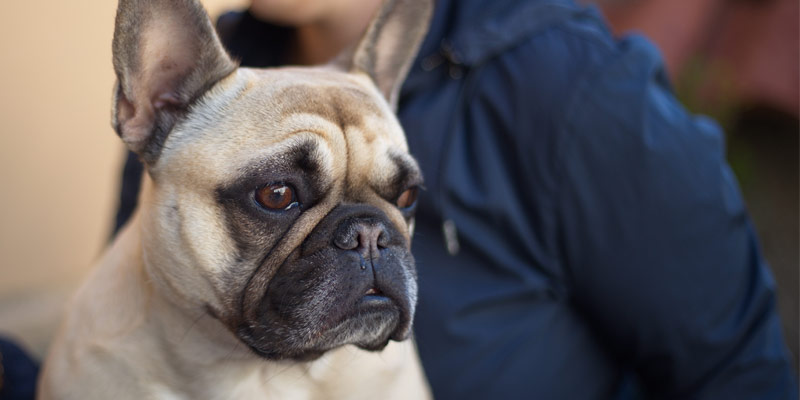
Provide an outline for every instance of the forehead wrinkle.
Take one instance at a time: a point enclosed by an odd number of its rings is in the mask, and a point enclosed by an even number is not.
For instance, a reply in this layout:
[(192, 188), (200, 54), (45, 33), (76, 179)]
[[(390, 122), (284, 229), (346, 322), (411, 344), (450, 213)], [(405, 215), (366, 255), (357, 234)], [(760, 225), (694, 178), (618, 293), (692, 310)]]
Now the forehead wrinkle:
[[(311, 145), (316, 152), (331, 152), (332, 150), (329, 145), (325, 134), (315, 130), (302, 130), (283, 135), (277, 142), (269, 146), (265, 146), (261, 151), (254, 152), (247, 157), (238, 162), (239, 167), (232, 169), (238, 175), (246, 174), (255, 167), (260, 168), (270, 164), (290, 159), (294, 152), (306, 145)], [(326, 172), (330, 170), (330, 166), (325, 163), (325, 157), (321, 157), (320, 164)], [(228, 179), (236, 179), (233, 176)]]
[(390, 202), (382, 197), (377, 193), (373, 192), (369, 192), (362, 201), (373, 205), (382, 211), (394, 226), (408, 238), (408, 226), (401, 212)]
[(308, 129), (303, 128), (290, 131), (286, 133), (275, 135), (275, 141), (273, 144), (265, 145), (265, 149), (270, 149), (278, 147), (278, 151), (270, 152), (267, 154), (277, 154), (289, 152), (306, 143), (312, 143), (316, 150), (324, 146), (328, 151), (332, 151), (330, 143), (331, 139), (330, 134), (323, 129), (312, 128)]
[(423, 184), (423, 177), (414, 159), (406, 153), (395, 151), (389, 149), (385, 155), (384, 161), (388, 161), (385, 169), (385, 173), (380, 175), (371, 174), (368, 185), (371, 189), (379, 195), (389, 201), (393, 196), (397, 196), (404, 190), (411, 186)]
[(365, 124), (363, 120), (365, 115), (383, 116), (383, 114), (372, 95), (356, 87), (342, 86), (329, 86), (319, 87), (302, 84), (285, 87), (278, 90), (275, 96), (281, 100), (278, 105), (280, 117), (284, 119), (296, 114), (314, 114), (328, 120), (338, 126), (344, 131), (347, 126), (355, 125), (363, 128)]
[(395, 167), (395, 175), (393, 178), (394, 184), (398, 184), (400, 180), (405, 184), (423, 184), (423, 178), (422, 173), (418, 166), (415, 159), (411, 155), (407, 153), (395, 151), (389, 151), (389, 157), (392, 161)]

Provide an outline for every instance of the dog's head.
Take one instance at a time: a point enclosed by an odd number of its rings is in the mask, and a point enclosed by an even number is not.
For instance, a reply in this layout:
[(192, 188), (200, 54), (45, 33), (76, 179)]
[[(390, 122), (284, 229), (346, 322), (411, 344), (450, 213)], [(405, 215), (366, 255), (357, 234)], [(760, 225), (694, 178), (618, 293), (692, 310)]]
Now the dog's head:
[(379, 11), (360, 43), (334, 67), (257, 69), (237, 68), (223, 49), (204, 10), (196, 0), (120, 0), (113, 46), (114, 65), (118, 80), (114, 98), (113, 125), (124, 142), (144, 160), (153, 188), (142, 200), (142, 238), (147, 273), (176, 303), (214, 315), (257, 354), (274, 359), (311, 359), (334, 347), (350, 343), (369, 350), (381, 349), (390, 339), (403, 340), (409, 333), (416, 300), (415, 266), (409, 251), (415, 201), (422, 178), (415, 161), (409, 156), (403, 133), (393, 113), (398, 90), (426, 30), (432, 7), (429, 0), (388, 0)]

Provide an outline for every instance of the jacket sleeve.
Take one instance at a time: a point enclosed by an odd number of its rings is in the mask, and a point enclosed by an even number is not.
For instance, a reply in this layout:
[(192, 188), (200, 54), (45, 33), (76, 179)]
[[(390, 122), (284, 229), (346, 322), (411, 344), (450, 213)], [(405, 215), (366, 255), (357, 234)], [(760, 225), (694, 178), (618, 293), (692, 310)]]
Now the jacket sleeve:
[(658, 52), (647, 41), (634, 37), (624, 40), (578, 84), (559, 124), (565, 141), (558, 188), (560, 241), (576, 308), (584, 315), (615, 357), (635, 372), (645, 392), (654, 398), (773, 399), (797, 398), (797, 388), (776, 309), (775, 285), (765, 263), (735, 179), (725, 161), (722, 134), (713, 121), (688, 114), (669, 91)]

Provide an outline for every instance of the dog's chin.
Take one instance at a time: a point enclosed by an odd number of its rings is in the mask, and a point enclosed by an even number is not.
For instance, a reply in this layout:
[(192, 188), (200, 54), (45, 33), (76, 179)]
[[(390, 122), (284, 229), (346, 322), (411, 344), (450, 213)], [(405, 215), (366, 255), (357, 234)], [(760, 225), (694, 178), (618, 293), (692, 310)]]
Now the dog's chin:
[(297, 337), (309, 336), (307, 332), (299, 332), (286, 340), (256, 340), (272, 336), (239, 330), (239, 338), (257, 355), (269, 360), (311, 361), (319, 358), (330, 350), (346, 345), (353, 345), (366, 351), (379, 351), (386, 347), (390, 340), (401, 341), (407, 338), (410, 328), (402, 315), (401, 309), (390, 298), (380, 295), (365, 295), (357, 304), (338, 321), (329, 327), (321, 326), (315, 329), (306, 343), (298, 343)]

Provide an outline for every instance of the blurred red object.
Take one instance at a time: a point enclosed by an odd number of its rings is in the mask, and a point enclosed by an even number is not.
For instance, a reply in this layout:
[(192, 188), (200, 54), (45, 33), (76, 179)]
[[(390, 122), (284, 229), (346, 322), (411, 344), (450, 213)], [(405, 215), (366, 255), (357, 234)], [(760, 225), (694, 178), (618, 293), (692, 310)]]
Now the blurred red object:
[(601, 6), (616, 34), (638, 31), (646, 35), (658, 45), (663, 53), (668, 71), (674, 80), (693, 57), (699, 53), (710, 63), (723, 67), (726, 77), (734, 85), (737, 98), (746, 103), (767, 104), (795, 116), (800, 115), (800, 38), (798, 28), (798, 16), (800, 12), (800, 3), (796, 0), (641, 0), (637, 1), (601, 1)]

